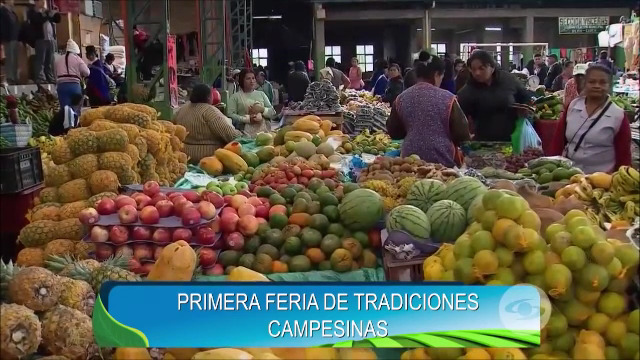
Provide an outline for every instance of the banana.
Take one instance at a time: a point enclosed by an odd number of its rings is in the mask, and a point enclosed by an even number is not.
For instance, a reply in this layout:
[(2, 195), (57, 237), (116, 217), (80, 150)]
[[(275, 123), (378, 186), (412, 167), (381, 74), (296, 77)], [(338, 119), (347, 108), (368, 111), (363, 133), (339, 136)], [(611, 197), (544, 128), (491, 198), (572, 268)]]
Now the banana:
[(623, 216), (628, 219), (632, 219), (635, 217), (636, 209), (636, 205), (633, 201), (629, 201), (625, 203), (624, 207)]
[(638, 188), (639, 182), (633, 178), (631, 174), (628, 166), (622, 166), (617, 172), (620, 178), (620, 182), (619, 183), (626, 193), (630, 193), (637, 192)]
[(586, 211), (587, 218), (593, 223), (600, 223), (600, 216), (597, 214), (596, 214), (594, 210), (590, 208), (589, 207)]
[(591, 194), (587, 194), (582, 187), (578, 186), (580, 187), (576, 187), (574, 191), (579, 200), (586, 202), (590, 201), (592, 198)]
[(629, 167), (627, 166), (625, 170), (625, 171), (630, 178), (635, 181), (640, 183), (640, 172), (634, 168), (633, 167)]
[(604, 189), (600, 188), (597, 188), (593, 190), (593, 198), (597, 201), (599, 201), (603, 196), (605, 192)]
[(630, 202), (640, 202), (640, 194), (632, 194), (628, 195), (620, 196), (619, 201), (623, 203)]

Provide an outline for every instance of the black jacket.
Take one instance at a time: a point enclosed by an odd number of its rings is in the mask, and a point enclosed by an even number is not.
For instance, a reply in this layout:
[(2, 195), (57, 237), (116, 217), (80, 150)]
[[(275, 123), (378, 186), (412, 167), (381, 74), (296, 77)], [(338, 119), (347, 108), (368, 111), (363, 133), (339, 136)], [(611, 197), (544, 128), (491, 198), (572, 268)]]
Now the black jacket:
[(531, 99), (529, 94), (520, 81), (507, 72), (495, 70), (492, 83), (488, 86), (477, 82), (471, 77), (466, 85), (457, 94), (458, 101), (465, 114), (474, 123), (474, 140), (481, 141), (498, 141), (511, 142), (510, 137), (515, 128), (515, 122), (517, 118), (517, 111), (511, 108), (514, 103), (527, 104)]
[(19, 33), (19, 24), (18, 17), (15, 11), (5, 6), (0, 6), (0, 41), (4, 43), (4, 42), (17, 41)]
[(547, 66), (545, 65), (542, 66), (539, 71), (538, 74), (535, 74), (535, 68), (534, 61), (530, 60), (528, 64), (526, 66), (527, 71), (528, 71), (530, 76), (535, 75), (537, 75), (540, 80), (540, 85), (544, 84), (547, 77), (548, 70), (549, 70)]
[[(62, 107), (59, 111), (55, 113), (49, 125), (48, 133), (52, 136), (62, 136), (67, 134), (70, 129), (65, 129), (64, 126), (65, 115), (66, 107)], [(74, 114), (76, 123), (78, 119), (77, 114)]]
[(303, 100), (306, 93), (307, 88), (310, 83), (308, 76), (305, 72), (296, 71), (289, 73), (288, 78), (287, 85), (288, 101), (299, 102)]
[(385, 94), (381, 97), (382, 101), (388, 103), (393, 104), (398, 95), (404, 91), (404, 85), (403, 80), (401, 76), (398, 76), (391, 79), (389, 79), (387, 87)]
[[(557, 62), (550, 67), (545, 80), (544, 79), (544, 84), (547, 89), (551, 89), (552, 87), (553, 82), (556, 78), (557, 77), (562, 74), (563, 70), (563, 68), (561, 64)], [(541, 83), (542, 85), (542, 81), (541, 79)]]
[(53, 12), (50, 10), (46, 10), (42, 13), (34, 8), (30, 8), (27, 13), (27, 17), (30, 25), (30, 30), (35, 41), (44, 39), (44, 23), (48, 21), (52, 24), (54, 37), (55, 39), (55, 24), (60, 23), (61, 19), (61, 15), (57, 12)]

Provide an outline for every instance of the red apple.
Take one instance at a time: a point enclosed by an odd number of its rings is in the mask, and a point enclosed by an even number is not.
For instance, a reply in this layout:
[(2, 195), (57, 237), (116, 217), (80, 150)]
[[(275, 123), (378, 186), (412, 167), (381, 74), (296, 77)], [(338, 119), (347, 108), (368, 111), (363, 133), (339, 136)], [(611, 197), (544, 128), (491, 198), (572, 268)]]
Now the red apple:
[(195, 208), (194, 204), (187, 200), (183, 200), (185, 201), (181, 201), (174, 204), (174, 211), (176, 216), (181, 216), (185, 208)]
[(253, 197), (249, 197), (247, 203), (252, 205), (255, 207), (261, 206), (263, 204), (261, 200), (257, 197), (255, 196), (251, 196)]
[(183, 227), (184, 226), (193, 226), (199, 224), (201, 220), (201, 215), (199, 211), (194, 207), (186, 207), (182, 212), (181, 219)]
[(138, 206), (137, 205), (136, 201), (132, 198), (128, 196), (124, 195), (118, 195), (115, 199), (115, 204), (118, 210), (126, 205), (130, 205), (134, 207)]
[(207, 268), (212, 266), (216, 263), (217, 259), (217, 253), (215, 250), (208, 248), (204, 247), (199, 249), (199, 263), (203, 268)]
[(122, 245), (117, 247), (116, 246), (114, 254), (118, 256), (121, 256), (127, 258), (132, 258), (133, 256), (133, 250), (130, 246), (124, 245)]
[(204, 269), (204, 275), (214, 276), (223, 275), (224, 273), (224, 267), (220, 264), (216, 264), (212, 267)]
[(181, 194), (177, 194), (172, 197), (169, 197), (169, 201), (170, 199), (174, 204), (175, 205), (180, 202), (185, 201), (187, 201), (187, 199), (183, 196)]
[(254, 214), (256, 217), (265, 219), (269, 217), (269, 207), (264, 205), (259, 205), (261, 206), (257, 206), (255, 210), (255, 214)]
[(245, 196), (247, 198), (249, 198), (253, 196), (253, 195), (248, 189), (244, 189), (246, 190), (243, 190), (239, 192), (238, 191), (238, 195)]
[(138, 212), (136, 208), (132, 205), (125, 205), (119, 209), (118, 212), (118, 216), (121, 224), (130, 224), (134, 223), (138, 221)]
[(196, 203), (200, 201), (201, 199), (200, 195), (197, 192), (193, 191), (187, 191), (182, 194), (187, 200), (193, 202), (191, 203)]
[(239, 219), (238, 215), (231, 213), (225, 213), (227, 214), (222, 214), (220, 218), (220, 229), (224, 232), (232, 232), (236, 231), (236, 227), (239, 220)]
[(141, 274), (142, 272), (142, 266), (140, 262), (134, 258), (130, 258), (132, 259), (129, 259), (129, 270), (134, 273), (137, 274)]
[(162, 193), (159, 193), (154, 196), (153, 196), (150, 204), (155, 206), (160, 201), (165, 200), (169, 201), (167, 196), (166, 195)]
[(225, 203), (226, 204), (230, 204), (232, 197), (231, 195), (225, 195), (224, 197), (223, 195), (223, 199)]
[(115, 245), (121, 245), (126, 243), (129, 239), (129, 232), (127, 228), (123, 226), (117, 225), (116, 226), (112, 226), (109, 232), (109, 240)]
[(141, 194), (134, 198), (137, 204), (137, 209), (140, 210), (146, 206), (150, 205), (152, 200), (150, 197), (144, 194)]
[(157, 260), (159, 259), (161, 255), (164, 248), (164, 246), (156, 246), (154, 249), (154, 259)]
[(209, 220), (213, 219), (216, 215), (216, 209), (214, 205), (210, 202), (208, 201), (200, 201), (197, 205), (197, 209), (200, 213), (202, 218), (208, 220)]
[(159, 200), (155, 205), (155, 206), (158, 210), (159, 215), (162, 219), (163, 218), (171, 216), (174, 210), (174, 204), (170, 201), (166, 199), (162, 199), (164, 200)]
[(151, 240), (152, 238), (152, 232), (150, 228), (142, 226), (136, 226), (132, 229), (131, 233), (131, 237), (133, 240), (146, 241)]
[(102, 198), (98, 203), (96, 207), (97, 212), (101, 215), (107, 215), (114, 214), (117, 210), (116, 202), (113, 199), (109, 198)]
[(153, 251), (152, 247), (148, 244), (134, 244), (133, 247), (133, 257), (140, 261), (143, 260), (153, 259)]
[(90, 238), (91, 242), (98, 243), (103, 243), (108, 241), (110, 236), (109, 230), (106, 228), (102, 226), (93, 226), (91, 229), (90, 234)]
[(107, 244), (97, 244), (96, 247), (95, 253), (96, 257), (99, 261), (102, 261), (107, 259), (112, 256), (113, 256), (114, 252), (113, 247)]
[(147, 224), (149, 225), (156, 224), (159, 222), (160, 216), (158, 209), (154, 206), (150, 205), (143, 207), (142, 209), (139, 216), (140, 220), (143, 224)]
[(172, 238), (171, 234), (169, 230), (165, 228), (159, 228), (154, 231), (152, 238), (152, 241), (157, 244), (167, 245), (171, 242)]
[(207, 194), (206, 199), (210, 202), (218, 209), (222, 208), (225, 204), (224, 198), (220, 195), (219, 194), (214, 192), (211, 192)]
[(151, 198), (160, 193), (160, 186), (158, 182), (154, 181), (149, 181), (144, 184), (143, 189), (143, 193)]
[(244, 235), (239, 232), (233, 232), (225, 236), (225, 244), (227, 249), (234, 250), (242, 250), (244, 246)]
[(230, 205), (235, 209), (238, 210), (241, 205), (245, 204), (248, 200), (246, 196), (242, 195), (233, 195), (230, 201)]
[(216, 240), (216, 234), (211, 228), (204, 226), (199, 228), (196, 231), (196, 236), (197, 242), (199, 245), (206, 246), (210, 246), (214, 244)]
[(175, 242), (181, 240), (183, 240), (187, 242), (187, 243), (191, 243), (193, 235), (191, 230), (184, 228), (179, 228), (175, 230), (174, 231), (172, 235), (172, 241)]
[(237, 209), (235, 209), (231, 207), (224, 207), (221, 212), (220, 214), (221, 216), (227, 214), (232, 214), (236, 215), (238, 214), (236, 210)]
[(154, 263), (147, 262), (143, 264), (142, 263), (141, 270), (141, 274), (149, 274), (153, 268), (154, 264)]
[(245, 215), (240, 218), (237, 225), (238, 229), (243, 235), (248, 236), (254, 235), (257, 232), (259, 224), (255, 216), (251, 215)]
[(134, 201), (136, 197), (144, 193), (140, 192), (136, 192), (138, 191), (134, 192), (128, 195), (130, 197), (134, 199)]
[(248, 203), (241, 205), (238, 209), (238, 216), (241, 217), (248, 215), (254, 216), (256, 212), (256, 210), (254, 206)]
[(167, 196), (170, 200), (174, 200), (172, 199), (177, 196), (181, 196), (183, 195), (179, 192), (169, 192), (168, 194), (167, 192)]
[(85, 225), (92, 225), (94, 224), (99, 220), (100, 216), (98, 212), (93, 208), (89, 207), (82, 210), (78, 213), (78, 217), (81, 223)]

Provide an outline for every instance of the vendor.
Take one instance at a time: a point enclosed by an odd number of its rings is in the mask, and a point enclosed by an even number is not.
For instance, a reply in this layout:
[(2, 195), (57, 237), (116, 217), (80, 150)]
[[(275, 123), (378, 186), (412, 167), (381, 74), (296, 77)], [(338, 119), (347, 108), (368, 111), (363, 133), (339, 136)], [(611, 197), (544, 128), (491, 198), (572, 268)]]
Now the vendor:
[(429, 60), (427, 64), (421, 63), (416, 64), (415, 69), (418, 82), (413, 86), (400, 94), (392, 106), (391, 113), (386, 124), (388, 133), (392, 139), (404, 139), (402, 147), (402, 156), (406, 157), (415, 154), (425, 161), (432, 163), (438, 163), (448, 167), (460, 166), (462, 161), (456, 146), (470, 139), (467, 120), (454, 95), (450, 92), (440, 88), (445, 69), (443, 61), (436, 56), (429, 55)]
[(189, 102), (181, 106), (175, 114), (173, 118), (173, 123), (184, 126), (188, 133), (184, 141), (184, 151), (189, 157), (189, 162), (197, 165), (203, 157), (212, 156), (215, 150), (224, 146), (242, 134), (232, 126), (229, 119), (220, 112), (216, 107), (211, 105), (212, 101), (211, 88), (205, 84), (198, 84), (194, 86), (190, 96)]
[(243, 69), (239, 74), (239, 84), (240, 90), (230, 97), (227, 110), (236, 127), (241, 128), (249, 135), (253, 137), (261, 132), (266, 132), (270, 131), (270, 120), (276, 117), (276, 113), (265, 93), (256, 90), (257, 86), (255, 74), (251, 69)]
[(573, 68), (573, 74), (572, 78), (568, 80), (565, 86), (564, 90), (564, 108), (568, 107), (570, 103), (578, 97), (584, 88), (584, 79), (586, 71), (588, 67), (587, 64), (576, 64)]
[(554, 79), (551, 87), (551, 91), (555, 92), (560, 91), (564, 89), (568, 81), (572, 78), (574, 69), (574, 64), (572, 61), (568, 61), (562, 64), (563, 68), (563, 72)]
[(398, 95), (404, 91), (404, 86), (403, 79), (401, 73), (400, 66), (397, 64), (392, 64), (389, 68), (388, 75), (389, 73), (389, 78), (386, 91), (385, 92), (381, 99), (384, 102), (388, 103), (393, 104)]
[(516, 103), (527, 104), (531, 98), (521, 82), (511, 74), (497, 69), (495, 60), (488, 52), (481, 50), (475, 50), (470, 56), (468, 62), (470, 73), (469, 81), (457, 94), (461, 108), (474, 125), (474, 140), (481, 141), (491, 141), (510, 142), (517, 118), (517, 112), (511, 106)]
[(559, 121), (552, 146), (552, 155), (562, 155), (572, 160), (577, 168), (582, 169), (584, 173), (605, 172), (612, 172), (624, 165), (631, 165), (631, 136), (630, 123), (625, 117), (624, 110), (613, 103), (608, 95), (611, 84), (611, 71), (606, 67), (599, 65), (593, 65), (586, 70), (584, 91), (581, 96), (572, 101)]

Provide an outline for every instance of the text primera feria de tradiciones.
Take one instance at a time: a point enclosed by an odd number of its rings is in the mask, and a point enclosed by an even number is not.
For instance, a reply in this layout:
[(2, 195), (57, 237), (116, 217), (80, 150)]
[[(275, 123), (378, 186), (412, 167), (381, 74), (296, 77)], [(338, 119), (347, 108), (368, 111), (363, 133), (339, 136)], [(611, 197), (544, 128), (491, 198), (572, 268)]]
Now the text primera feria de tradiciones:
[[(389, 294), (365, 293), (325, 293), (321, 296), (317, 296), (313, 293), (266, 293), (262, 295), (241, 293), (178, 293), (178, 311), (270, 311), (394, 311), (475, 311), (479, 309), (478, 295), (474, 293), (410, 293), (393, 293)], [(381, 320), (375, 322), (371, 320), (271, 320), (268, 324), (268, 333), (272, 338), (293, 337), (311, 337), (315, 334), (325, 338), (371, 337), (369, 336), (383, 337), (387, 336), (387, 321)], [(349, 295), (355, 297), (355, 304), (349, 304)]]

